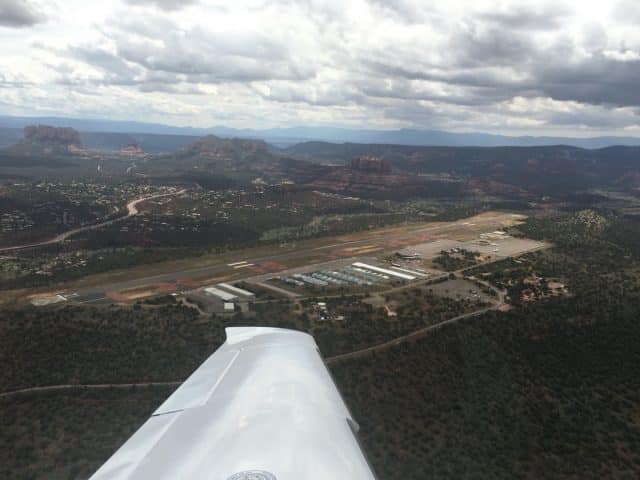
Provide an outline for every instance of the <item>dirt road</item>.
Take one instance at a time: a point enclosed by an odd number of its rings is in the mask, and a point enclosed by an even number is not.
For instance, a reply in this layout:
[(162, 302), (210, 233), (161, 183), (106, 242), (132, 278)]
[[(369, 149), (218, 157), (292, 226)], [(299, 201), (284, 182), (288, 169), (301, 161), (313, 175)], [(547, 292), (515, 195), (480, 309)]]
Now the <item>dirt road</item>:
[(485, 308), (457, 316), (439, 323), (424, 327), (408, 334), (379, 344), (350, 352), (326, 358), (324, 363), (331, 365), (348, 359), (358, 358), (387, 350), (403, 343), (417, 340), (425, 337), (430, 333), (444, 326), (449, 325), (467, 319), (479, 316), (490, 311), (499, 309), (505, 302), (506, 292), (500, 290), (488, 283), (483, 281), (478, 281), (494, 291), (497, 295), (497, 301), (493, 304)]
[[(497, 302), (488, 307), (451, 318), (442, 322), (422, 328), (403, 336), (372, 346), (327, 358), (325, 362), (328, 366), (347, 360), (367, 356), (399, 345), (403, 343), (423, 338), (433, 331), (443, 327), (463, 320), (481, 315), (489, 311), (498, 309), (504, 302), (505, 294), (506, 293), (482, 281), (499, 295)], [(67, 384), (24, 388), (0, 393), (0, 399), (7, 398), (23, 394), (60, 391), (65, 390), (102, 389), (119, 389), (135, 387), (174, 386), (179, 386), (182, 381), (167, 381), (165, 382), (151, 382), (108, 384)]]

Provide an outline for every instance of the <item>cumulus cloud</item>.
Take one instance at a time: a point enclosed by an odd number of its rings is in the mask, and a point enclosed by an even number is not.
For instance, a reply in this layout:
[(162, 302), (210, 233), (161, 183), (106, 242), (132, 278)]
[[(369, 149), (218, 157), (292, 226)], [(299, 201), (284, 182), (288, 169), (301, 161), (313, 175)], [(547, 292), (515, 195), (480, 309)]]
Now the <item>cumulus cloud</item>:
[[(489, 102), (502, 101), (519, 96), (527, 98), (548, 97), (553, 99), (616, 107), (640, 106), (636, 85), (640, 83), (640, 47), (630, 48), (624, 44), (608, 48), (609, 38), (599, 29), (584, 29), (580, 39), (566, 36), (561, 30), (549, 32), (549, 24), (542, 25), (537, 15), (528, 16), (528, 10), (522, 9), (495, 12), (462, 19), (440, 42), (438, 47), (446, 51), (447, 55), (434, 60), (429, 52), (422, 53), (419, 48), (404, 47), (369, 51), (363, 59), (364, 65), (373, 72), (384, 88), (367, 86), (366, 90), (369, 95), (430, 100), (456, 104), (483, 105)], [(551, 16), (546, 21), (567, 16), (566, 9), (555, 9), (556, 17)]]
[(635, 0), (620, 0), (616, 5), (615, 10), (615, 16), (616, 20), (622, 22), (626, 23), (637, 24), (640, 20), (640, 4)]
[[(138, 118), (173, 109), (179, 118), (192, 112), (194, 125), (225, 118), (246, 126), (262, 126), (294, 122), (381, 126), (405, 126), (467, 130), (500, 129), (504, 131), (532, 128), (547, 132), (584, 128), (597, 130), (635, 128), (639, 125), (640, 33), (631, 19), (638, 13), (637, 1), (623, 0), (614, 5), (574, 0), (528, 3), (506, 0), (428, 2), (421, 0), (236, 0), (231, 4), (222, 0), (121, 0), (94, 12), (78, 0), (67, 0), (72, 7), (84, 8), (83, 24), (65, 25), (37, 37), (19, 54), (30, 59), (22, 64), (6, 52), (0, 52), (0, 67), (23, 74), (24, 80), (38, 86), (37, 101), (53, 104), (55, 98), (73, 90), (85, 103), (99, 95), (105, 104), (126, 101), (137, 109), (123, 111)], [(11, 98), (17, 105), (22, 101), (27, 109), (36, 102), (36, 91), (29, 88)], [(154, 102), (155, 110), (144, 108), (145, 102)], [(131, 4), (153, 8), (128, 8)]]
[(172, 11), (181, 9), (193, 4), (198, 3), (198, 0), (126, 0), (127, 3), (134, 5), (149, 5), (154, 6), (163, 10)]
[(133, 18), (125, 22), (111, 22), (103, 28), (103, 45), (71, 45), (67, 51), (70, 56), (87, 64), (102, 72), (102, 83), (139, 85), (142, 91), (167, 90), (163, 84), (192, 83), (246, 83), (269, 80), (285, 80), (300, 82), (311, 78), (315, 73), (312, 62), (299, 55), (290, 36), (284, 34), (279, 38), (268, 35), (260, 29), (250, 28), (226, 28), (210, 29), (198, 24), (185, 28), (174, 21), (171, 17), (148, 15), (141, 19)]
[(31, 26), (44, 21), (45, 19), (44, 15), (32, 4), (27, 0), (2, 0), (0, 3), (0, 26), (15, 28), (19, 28)]
[(496, 24), (503, 28), (512, 29), (541, 30), (554, 30), (562, 27), (563, 22), (571, 13), (570, 9), (566, 6), (561, 4), (548, 4), (533, 2), (528, 4), (502, 5), (479, 15), (480, 19), (488, 21)]

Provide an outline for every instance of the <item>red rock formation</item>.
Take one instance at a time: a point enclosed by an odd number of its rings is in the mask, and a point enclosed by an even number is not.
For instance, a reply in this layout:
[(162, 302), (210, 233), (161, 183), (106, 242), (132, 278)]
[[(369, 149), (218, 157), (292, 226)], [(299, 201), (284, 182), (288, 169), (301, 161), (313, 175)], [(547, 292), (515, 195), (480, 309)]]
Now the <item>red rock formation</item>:
[(138, 145), (136, 144), (129, 144), (119, 150), (119, 155), (122, 156), (132, 156), (130, 157), (144, 156), (145, 154), (144, 150)]
[(26, 141), (42, 144), (48, 144), (69, 146), (70, 145), (81, 146), (82, 144), (79, 134), (75, 129), (69, 128), (59, 128), (41, 125), (33, 125), (24, 127), (24, 135)]
[(266, 153), (268, 149), (265, 141), (244, 139), (224, 139), (212, 135), (204, 137), (185, 148), (187, 154), (210, 158), (214, 159), (219, 158), (227, 158), (235, 155), (244, 156), (259, 153)]
[(388, 161), (372, 155), (364, 155), (351, 160), (350, 168), (353, 170), (370, 173), (385, 174), (389, 174), (391, 171), (391, 166)]

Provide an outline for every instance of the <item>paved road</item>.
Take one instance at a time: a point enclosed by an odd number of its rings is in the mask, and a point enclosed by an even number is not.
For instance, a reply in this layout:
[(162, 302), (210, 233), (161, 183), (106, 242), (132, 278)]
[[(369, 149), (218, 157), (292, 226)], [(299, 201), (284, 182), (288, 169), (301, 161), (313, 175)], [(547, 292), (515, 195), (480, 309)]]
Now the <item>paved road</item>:
[(9, 247), (0, 248), (0, 253), (27, 249), (45, 246), (63, 242), (72, 236), (85, 231), (95, 230), (127, 219), (139, 213), (137, 206), (142, 202), (168, 196), (183, 194), (186, 190), (181, 191), (174, 193), (161, 194), (138, 198), (130, 201), (126, 204), (127, 214), (101, 223), (89, 225), (66, 231), (48, 240), (35, 243), (26, 244)]

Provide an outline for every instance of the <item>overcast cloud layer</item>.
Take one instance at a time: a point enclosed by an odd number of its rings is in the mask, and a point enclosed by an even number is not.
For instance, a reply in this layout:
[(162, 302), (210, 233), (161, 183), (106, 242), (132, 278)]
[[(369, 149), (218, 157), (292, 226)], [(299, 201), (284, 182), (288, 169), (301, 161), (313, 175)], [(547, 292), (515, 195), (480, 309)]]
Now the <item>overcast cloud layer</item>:
[(403, 0), (233, 0), (130, 0), (91, 2), (76, 0), (0, 0), (0, 114), (72, 116), (147, 121), (204, 127), (214, 125), (261, 128), (300, 125), (328, 125), (376, 128), (418, 128), (515, 134), (588, 136), (601, 134), (640, 135), (640, 1), (542, 1), (450, 0), (443, 2)]

